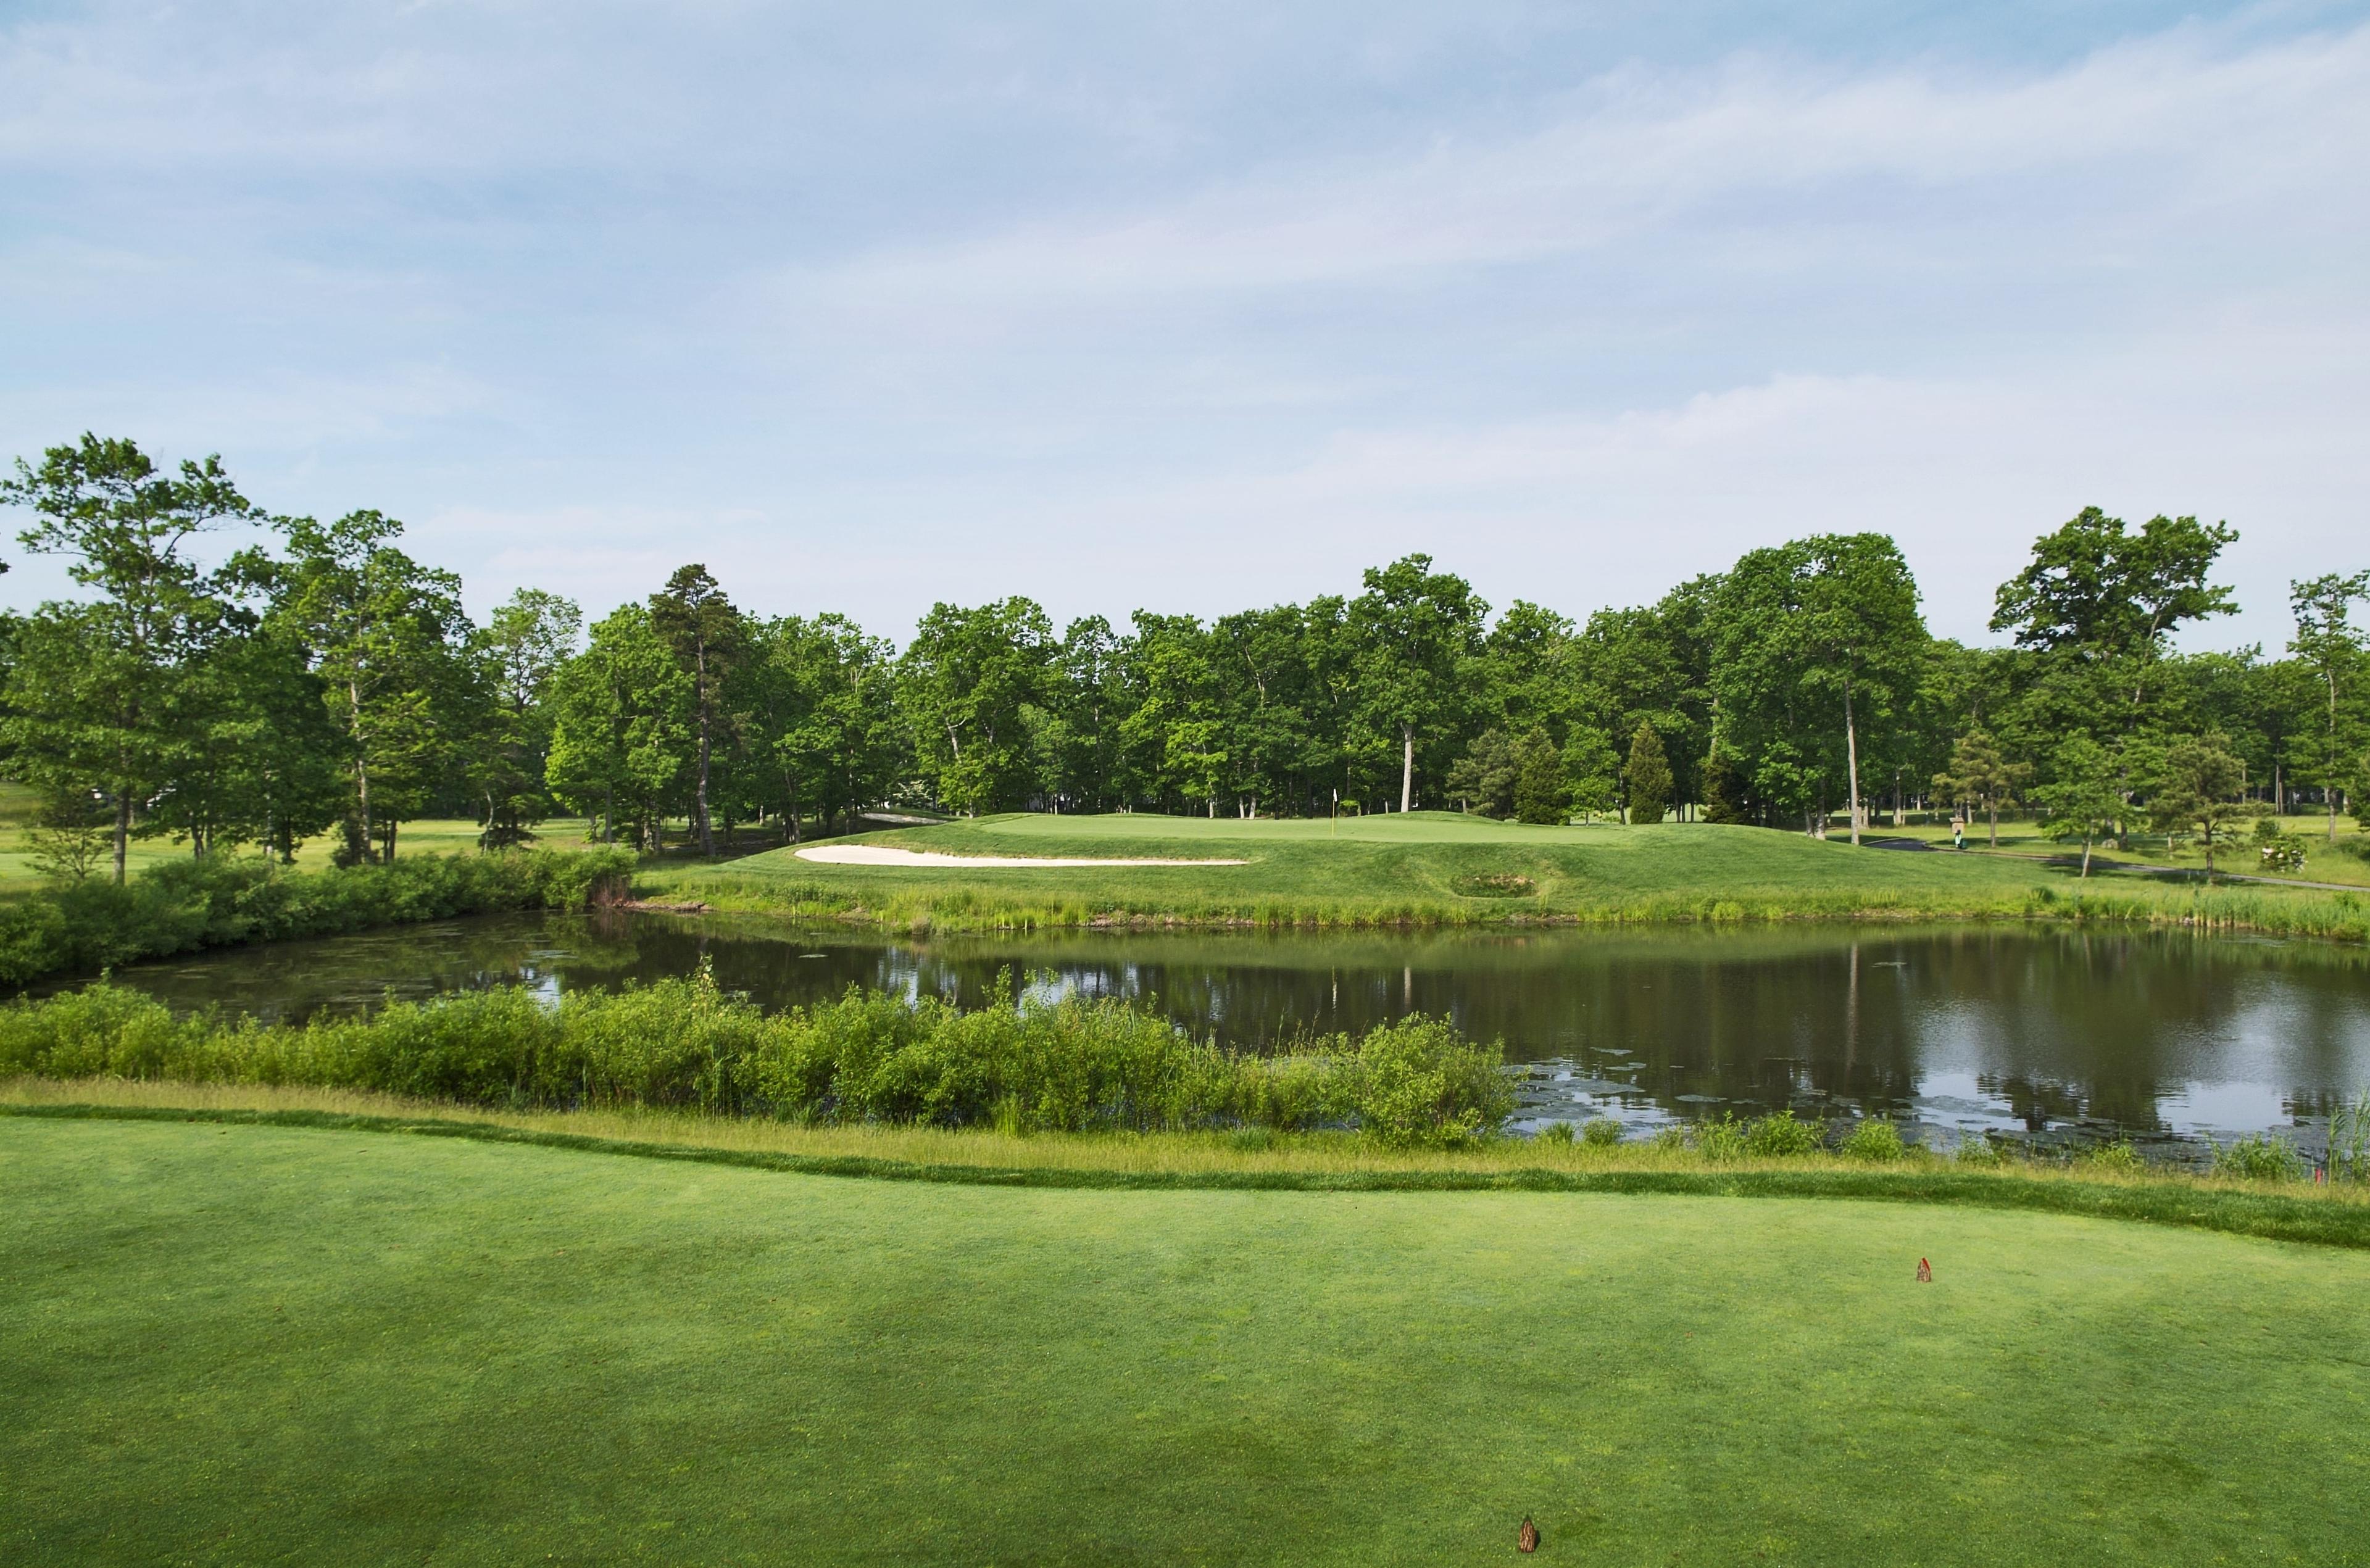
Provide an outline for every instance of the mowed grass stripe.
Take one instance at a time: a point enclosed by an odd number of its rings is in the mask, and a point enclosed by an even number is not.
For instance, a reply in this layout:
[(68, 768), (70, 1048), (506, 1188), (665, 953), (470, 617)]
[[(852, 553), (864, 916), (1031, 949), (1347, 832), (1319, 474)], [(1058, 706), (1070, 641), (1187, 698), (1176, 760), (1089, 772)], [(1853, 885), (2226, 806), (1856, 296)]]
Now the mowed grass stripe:
[(1393, 1152), (1349, 1143), (1363, 1167), (1290, 1169), (1226, 1166), (1223, 1150), (1179, 1139), (1180, 1169), (1103, 1168), (1028, 1158), (1038, 1148), (1067, 1157), (1090, 1139), (980, 1138), (970, 1160), (928, 1160), (717, 1145), (686, 1139), (621, 1139), (494, 1120), (311, 1110), (48, 1103), (0, 1105), (0, 1116), (60, 1120), (190, 1122), (453, 1139), (799, 1174), (892, 1182), (1074, 1190), (1311, 1192), (1513, 1192), (1630, 1195), (1784, 1200), (1821, 1199), (1972, 1207), (2174, 1226), (2284, 1242), (2370, 1251), (2370, 1206), (2357, 1192), (2180, 1178), (2157, 1179), (2054, 1168), (1969, 1170), (1939, 1160), (1866, 1167), (1830, 1159), (1697, 1166), (1679, 1168), (1655, 1151), (1634, 1148), (1594, 1160), (1586, 1150), (1571, 1152), (1595, 1168), (1517, 1163), (1526, 1144), (1498, 1144), (1490, 1162), (1392, 1165)]
[(2370, 1465), (2370, 1333), (2358, 1309), (2370, 1262), (2357, 1254), (2052, 1216), (1893, 1205), (1549, 1195), (1057, 1192), (807, 1179), (445, 1139), (350, 1139), (290, 1128), (12, 1119), (1, 1124), (0, 1303), (13, 1332), (0, 1338), (0, 1557), (86, 1562), (1457, 1562), (1503, 1559), (1523, 1512), (1541, 1520), (1547, 1560), (1847, 1562), (2343, 1561), (2358, 1551)]

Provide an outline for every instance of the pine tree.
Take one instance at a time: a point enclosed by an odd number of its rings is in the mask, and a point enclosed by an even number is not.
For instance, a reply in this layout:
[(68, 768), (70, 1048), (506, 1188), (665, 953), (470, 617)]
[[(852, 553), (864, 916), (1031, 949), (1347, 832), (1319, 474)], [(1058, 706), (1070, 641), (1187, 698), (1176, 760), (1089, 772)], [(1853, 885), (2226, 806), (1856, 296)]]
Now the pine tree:
[(1662, 740), (1651, 726), (1641, 722), (1635, 733), (1625, 775), (1628, 792), (1629, 820), (1631, 824), (1659, 824), (1670, 807), (1673, 778)]

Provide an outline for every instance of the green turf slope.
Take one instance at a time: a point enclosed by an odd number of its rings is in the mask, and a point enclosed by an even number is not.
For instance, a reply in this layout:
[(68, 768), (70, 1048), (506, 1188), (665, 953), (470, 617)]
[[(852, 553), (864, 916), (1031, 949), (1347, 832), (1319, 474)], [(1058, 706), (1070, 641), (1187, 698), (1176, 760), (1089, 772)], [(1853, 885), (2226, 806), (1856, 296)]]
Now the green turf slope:
[(881, 867), (818, 864), (787, 848), (714, 867), (650, 868), (637, 882), (650, 893), (701, 897), (728, 907), (814, 913), (862, 912), (887, 921), (946, 924), (1076, 923), (1126, 916), (1291, 921), (1490, 921), (1513, 917), (1651, 920), (1919, 915), (1938, 917), (2085, 913), (2105, 918), (2184, 918), (2343, 936), (2370, 933), (2370, 900), (2289, 889), (2204, 890), (2128, 873), (2077, 881), (2070, 871), (2033, 862), (1970, 854), (1891, 852), (1766, 830), (1708, 825), (1531, 827), (1438, 812), (1329, 821), (1016, 814), (836, 841), (967, 855), (1240, 859), (1245, 864), (1025, 868)]
[(869, 835), (854, 841), (962, 855), (1243, 859), (1243, 865), (960, 869), (844, 866), (804, 861), (787, 849), (731, 864), (715, 879), (872, 896), (876, 901), (972, 892), (986, 898), (1076, 900), (1140, 908), (1303, 909), (1467, 908), (1478, 913), (1618, 908), (1662, 898), (1728, 900), (1948, 897), (1984, 903), (2020, 900), (2053, 876), (2033, 864), (1871, 851), (1760, 830), (1673, 824), (1652, 829), (1523, 826), (1432, 812), (1328, 821), (1209, 819), (1129, 815), (1089, 817), (1018, 815)]
[(0, 1120), (0, 1561), (14, 1562), (1451, 1563), (1506, 1560), (1524, 1511), (1547, 1530), (1542, 1562), (1840, 1563), (2361, 1562), (2370, 1505), (2370, 1256), (2072, 1218), (1840, 1202), (1555, 1196), (1048, 1192), (846, 1181), (460, 1142), (268, 1128)]

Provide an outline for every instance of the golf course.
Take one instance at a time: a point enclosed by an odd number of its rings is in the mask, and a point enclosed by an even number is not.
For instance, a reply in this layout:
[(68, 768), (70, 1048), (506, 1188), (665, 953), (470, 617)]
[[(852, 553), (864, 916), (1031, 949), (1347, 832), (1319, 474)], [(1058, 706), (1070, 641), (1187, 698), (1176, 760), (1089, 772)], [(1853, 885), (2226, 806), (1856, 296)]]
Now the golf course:
[(1518, 1520), (1535, 1518), (1550, 1562), (1855, 1563), (2364, 1562), (2359, 1498), (2370, 1485), (2370, 1253), (2061, 1215), (1895, 1202), (1617, 1194), (1057, 1190), (834, 1178), (544, 1148), (276, 1126), (0, 1117), (0, 1255), (1, 1559), (29, 1562), (1465, 1562), (1511, 1559)]
[[(1419, 812), (1333, 819), (1194, 818), (1126, 813), (1083, 817), (1015, 813), (864, 834), (806, 853), (791, 846), (716, 865), (649, 865), (635, 881), (654, 897), (695, 898), (722, 909), (959, 928), (1099, 924), (1135, 921), (1289, 925), (1777, 920), (1868, 917), (2158, 920), (2359, 938), (2370, 935), (2370, 895), (2254, 882), (2200, 883), (2183, 868), (2134, 867), (2078, 877), (2073, 866), (2023, 853), (1879, 849), (1756, 829), (1704, 824), (1530, 826), (1452, 813)], [(922, 864), (864, 864), (815, 857), (854, 845), (912, 852)]]

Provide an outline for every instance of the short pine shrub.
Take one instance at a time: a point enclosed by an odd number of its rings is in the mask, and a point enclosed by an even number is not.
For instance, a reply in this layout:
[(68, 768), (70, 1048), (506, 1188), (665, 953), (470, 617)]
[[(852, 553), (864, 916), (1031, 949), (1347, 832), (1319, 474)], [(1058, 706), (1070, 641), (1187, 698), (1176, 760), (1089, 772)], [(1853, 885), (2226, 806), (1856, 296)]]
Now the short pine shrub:
[(1755, 1158), (1783, 1158), (1815, 1153), (1823, 1148), (1824, 1140), (1818, 1126), (1797, 1119), (1790, 1108), (1754, 1119), (1746, 1127), (1744, 1138), (1746, 1151)]
[(1622, 1127), (1618, 1122), (1608, 1118), (1595, 1118), (1585, 1124), (1582, 1130), (1582, 1140), (1588, 1146), (1593, 1148), (1610, 1148), (1621, 1142)]
[(2305, 1159), (2289, 1140), (2268, 1133), (2249, 1134), (2215, 1150), (2213, 1165), (2215, 1174), (2250, 1180), (2282, 1182), (2298, 1179), (2305, 1173)]
[(1572, 1123), (1566, 1121), (1557, 1121), (1547, 1125), (1536, 1135), (1537, 1141), (1545, 1144), (1570, 1147), (1575, 1142), (1576, 1130)]
[(1897, 1128), (1889, 1118), (1879, 1116), (1860, 1120), (1838, 1147), (1838, 1152), (1847, 1158), (1875, 1163), (1898, 1162), (1908, 1152)]

